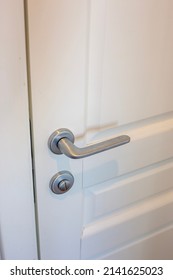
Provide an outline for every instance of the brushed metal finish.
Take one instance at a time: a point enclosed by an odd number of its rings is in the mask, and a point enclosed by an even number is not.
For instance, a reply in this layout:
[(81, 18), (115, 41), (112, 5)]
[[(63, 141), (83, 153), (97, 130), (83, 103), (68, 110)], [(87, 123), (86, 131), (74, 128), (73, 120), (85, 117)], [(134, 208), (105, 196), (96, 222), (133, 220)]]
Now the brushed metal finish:
[(70, 190), (73, 185), (74, 181), (74, 177), (73, 176), (70, 172), (66, 171), (61, 171), (57, 173), (52, 177), (52, 178), (49, 185), (52, 192), (56, 194), (62, 194)]
[(72, 132), (70, 130), (66, 129), (57, 129), (49, 138), (48, 144), (51, 151), (56, 154), (64, 154), (68, 157), (70, 158), (77, 159), (88, 157), (95, 154), (114, 148), (128, 143), (130, 142), (130, 137), (126, 135), (122, 135), (105, 141), (101, 142), (82, 148), (80, 148), (74, 145), (74, 136)]
[(62, 154), (63, 152), (59, 149), (59, 145), (58, 144), (61, 139), (66, 138), (64, 139), (69, 139), (73, 144), (75, 139), (75, 138), (72, 132), (69, 130), (65, 128), (60, 128), (62, 129), (59, 129), (53, 132), (49, 138), (48, 143), (48, 145), (51, 151), (56, 154)]

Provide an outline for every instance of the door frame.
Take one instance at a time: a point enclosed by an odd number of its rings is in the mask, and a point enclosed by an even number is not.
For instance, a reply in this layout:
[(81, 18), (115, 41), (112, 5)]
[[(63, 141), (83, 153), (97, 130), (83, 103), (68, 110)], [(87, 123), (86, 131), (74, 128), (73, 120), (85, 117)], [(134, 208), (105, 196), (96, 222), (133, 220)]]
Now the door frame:
[(0, 253), (2, 259), (38, 259), (37, 248), (36, 225), (35, 215), (34, 196), (33, 187), (32, 166), (29, 117), (28, 102), (28, 91), (27, 72), (25, 39), (24, 0), (18, 0), (14, 1), (9, 0), (5, 0), (0, 2), (3, 8), (0, 12), (1, 20), (1, 25), (0, 29), (1, 37), (0, 58), (2, 61), (0, 72), (1, 95), (0, 114), (1, 138), (1, 159), (0, 163), (1, 167), (0, 184)]

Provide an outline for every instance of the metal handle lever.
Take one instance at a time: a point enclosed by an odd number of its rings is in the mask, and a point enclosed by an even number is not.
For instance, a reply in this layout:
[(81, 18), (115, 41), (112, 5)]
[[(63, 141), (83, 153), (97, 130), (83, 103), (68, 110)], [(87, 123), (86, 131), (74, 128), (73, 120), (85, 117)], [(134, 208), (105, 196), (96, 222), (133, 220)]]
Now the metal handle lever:
[(65, 128), (63, 128), (55, 131), (49, 138), (48, 144), (51, 151), (56, 154), (64, 154), (69, 157), (75, 159), (84, 158), (110, 149), (126, 144), (130, 141), (130, 137), (126, 135), (124, 135), (117, 137), (101, 142), (82, 148), (80, 148), (74, 145), (74, 141), (75, 139), (73, 133), (69, 130)]

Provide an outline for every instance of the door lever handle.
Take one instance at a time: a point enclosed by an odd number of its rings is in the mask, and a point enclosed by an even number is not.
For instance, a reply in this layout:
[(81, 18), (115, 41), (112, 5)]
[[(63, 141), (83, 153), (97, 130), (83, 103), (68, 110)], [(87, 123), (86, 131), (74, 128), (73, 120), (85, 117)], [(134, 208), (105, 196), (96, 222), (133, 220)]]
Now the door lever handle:
[(123, 135), (100, 142), (81, 148), (78, 147), (74, 145), (74, 142), (75, 138), (72, 132), (65, 128), (61, 128), (63, 129), (59, 129), (52, 133), (50, 137), (49, 136), (48, 144), (51, 151), (56, 154), (64, 154), (68, 157), (75, 159), (78, 159), (87, 157), (107, 150), (126, 144), (130, 141), (130, 137), (126, 135)]

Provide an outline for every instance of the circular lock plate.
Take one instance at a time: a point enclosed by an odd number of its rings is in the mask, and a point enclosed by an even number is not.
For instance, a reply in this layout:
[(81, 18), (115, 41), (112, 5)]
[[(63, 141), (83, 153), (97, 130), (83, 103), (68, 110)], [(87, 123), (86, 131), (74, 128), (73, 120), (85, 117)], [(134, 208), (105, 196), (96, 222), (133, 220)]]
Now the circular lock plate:
[(58, 194), (62, 194), (70, 190), (73, 185), (74, 181), (74, 177), (73, 176), (70, 172), (66, 171), (61, 171), (59, 172), (53, 176), (50, 182), (50, 189), (51, 189), (53, 193)]

